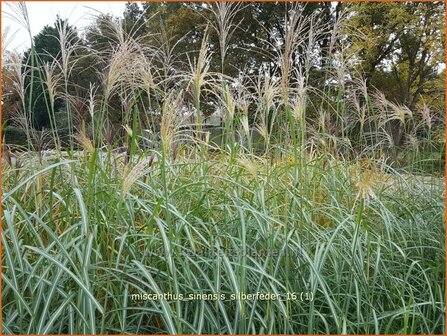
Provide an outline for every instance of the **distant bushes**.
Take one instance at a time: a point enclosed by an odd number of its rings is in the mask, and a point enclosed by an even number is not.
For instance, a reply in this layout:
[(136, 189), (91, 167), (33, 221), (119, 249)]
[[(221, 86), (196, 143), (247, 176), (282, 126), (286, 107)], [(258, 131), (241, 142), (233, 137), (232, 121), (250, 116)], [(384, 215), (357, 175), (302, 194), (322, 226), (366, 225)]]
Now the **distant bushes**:
[(26, 131), (23, 129), (16, 127), (10, 126), (6, 126), (2, 131), (2, 139), (3, 139), (5, 143), (15, 145), (21, 145), (25, 146), (27, 144), (27, 140)]
[[(27, 146), (27, 137), (26, 130), (18, 127), (12, 126), (6, 126), (2, 131), (2, 141), (4, 144), (18, 146)], [(50, 131), (45, 129), (39, 131), (39, 130), (32, 129), (30, 132), (30, 140), (35, 150), (54, 149), (54, 143), (51, 138)], [(67, 131), (58, 131), (61, 143), (61, 147), (65, 148), (69, 146), (69, 141), (70, 137)]]

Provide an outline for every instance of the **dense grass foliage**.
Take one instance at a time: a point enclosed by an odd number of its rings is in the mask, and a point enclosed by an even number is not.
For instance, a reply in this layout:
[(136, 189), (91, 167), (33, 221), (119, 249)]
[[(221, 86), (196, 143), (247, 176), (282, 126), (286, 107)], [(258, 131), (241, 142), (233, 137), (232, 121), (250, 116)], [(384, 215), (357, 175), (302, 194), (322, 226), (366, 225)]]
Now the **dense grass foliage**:
[[(384, 172), (370, 162), (339, 162), (323, 156), (315, 156), (302, 166), (289, 157), (272, 164), (262, 157), (222, 154), (164, 162), (159, 155), (135, 158), (126, 165), (123, 156), (95, 150), (83, 153), (74, 160), (25, 160), (20, 170), (4, 165), (3, 223), (3, 332), (8, 333), (345, 333), (445, 333), (445, 303), (444, 192), (442, 180)], [(228, 300), (132, 300), (131, 293), (226, 294)], [(229, 300), (230, 294), (239, 293), (311, 293), (310, 299), (260, 301), (253, 300), (239, 301)]]
[[(344, 55), (348, 25), (344, 25), (348, 12), (334, 16), (334, 26), (324, 25), (317, 15), (306, 15), (302, 4), (292, 4), (279, 24), (284, 30), (284, 37), (274, 29), (269, 33), (272, 62), (264, 62), (259, 72), (240, 70), (237, 78), (210, 71), (212, 55), (208, 39), (211, 29), (218, 35), (222, 70), (236, 24), (233, 20), (241, 5), (222, 2), (211, 7), (214, 19), (200, 35), (200, 49), (180, 59), (174, 52), (176, 44), (160, 32), (161, 46), (148, 45), (146, 39), (124, 31), (121, 22), (103, 19), (111, 38), (100, 51), (70, 39), (68, 21), (57, 20), (59, 54), (46, 63), (33, 44), (25, 62), (18, 57), (7, 59), (17, 100), (7, 138), (25, 137), (26, 146), (3, 145), (2, 170), (2, 325), (4, 334), (156, 334), (160, 333), (233, 334), (344, 334), (438, 334), (445, 333), (445, 183), (443, 173), (445, 150), (445, 112), (424, 101), (413, 108), (387, 98), (352, 68), (357, 58)], [(71, 82), (80, 65), (97, 70), (97, 81), (86, 88)], [(50, 129), (36, 129), (37, 97), (45, 103)], [(218, 129), (206, 125), (211, 110), (221, 116)], [(269, 295), (271, 299), (234, 299), (233, 294)], [(23, 2), (13, 6), (26, 24), (29, 17)], [(324, 49), (325, 58), (313, 57)]]

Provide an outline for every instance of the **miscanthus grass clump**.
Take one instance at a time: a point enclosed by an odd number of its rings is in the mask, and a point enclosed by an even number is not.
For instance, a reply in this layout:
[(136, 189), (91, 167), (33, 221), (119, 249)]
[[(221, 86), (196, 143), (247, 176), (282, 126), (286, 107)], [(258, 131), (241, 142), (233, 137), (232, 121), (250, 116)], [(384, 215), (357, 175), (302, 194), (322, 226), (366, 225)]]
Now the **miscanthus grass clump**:
[[(240, 25), (235, 18), (244, 7), (240, 4), (223, 3), (208, 7), (211, 20), (202, 32), (199, 50), (186, 54), (182, 61), (175, 57), (175, 44), (161, 31), (159, 48), (125, 31), (119, 22), (102, 18), (115, 43), (99, 50), (68, 43), (70, 36), (63, 22), (58, 26), (61, 55), (44, 64), (32, 44), (26, 65), (16, 58), (8, 59), (18, 100), (14, 126), (26, 133), (26, 147), (3, 146), (2, 171), (2, 333), (7, 334), (359, 334), (445, 334), (445, 182), (435, 165), (445, 149), (445, 113), (424, 108), (417, 111), (388, 100), (346, 65), (343, 48), (334, 47), (344, 41), (341, 28), (346, 13), (341, 12), (334, 27), (329, 27), (314, 15), (303, 15), (303, 4), (293, 4), (283, 18), (284, 36), (277, 35), (270, 47), (273, 59), (258, 72), (241, 70), (237, 79), (224, 73), (232, 39)], [(97, 83), (90, 83), (82, 96), (72, 90), (70, 81), (86, 52), (99, 72)], [(43, 88), (51, 130), (38, 130), (33, 127), (33, 90)], [(218, 35), (221, 73), (212, 72), (213, 53), (209, 49), (213, 33)], [(205, 123), (210, 107), (219, 111), (221, 120), (217, 136)], [(23, 2), (16, 9), (28, 31), (30, 19)], [(313, 55), (326, 44), (328, 49), (324, 68)], [(320, 87), (312, 86), (314, 69), (325, 75)], [(64, 109), (56, 111), (55, 102), (64, 103)], [(63, 134), (60, 119), (66, 122)]]
[[(162, 154), (154, 152), (127, 164), (123, 156), (95, 150), (92, 154), (87, 151), (74, 160), (25, 160), (18, 169), (5, 164), (3, 168), (3, 333), (146, 333), (444, 333), (445, 256), (443, 215), (445, 193), (442, 181), (437, 178), (420, 178), (387, 170), (369, 162), (340, 162), (325, 156), (314, 156), (306, 163), (306, 175), (297, 179), (293, 155), (271, 164), (268, 159), (242, 154), (218, 153), (193, 162), (186, 159), (161, 163)], [(277, 300), (231, 300), (231, 294), (251, 294), (262, 293), (282, 296)], [(207, 300), (186, 300), (189, 294), (218, 298)], [(161, 299), (145, 300), (133, 294), (156, 294)]]

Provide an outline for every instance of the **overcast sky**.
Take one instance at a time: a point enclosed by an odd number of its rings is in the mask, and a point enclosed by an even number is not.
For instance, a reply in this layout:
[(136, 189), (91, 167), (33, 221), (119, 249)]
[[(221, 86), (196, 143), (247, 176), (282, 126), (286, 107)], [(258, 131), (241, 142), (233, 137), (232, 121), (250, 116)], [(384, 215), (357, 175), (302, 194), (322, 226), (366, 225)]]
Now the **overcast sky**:
[[(33, 36), (39, 33), (42, 28), (46, 25), (53, 26), (56, 16), (59, 15), (63, 18), (68, 18), (70, 24), (76, 26), (80, 31), (91, 23), (93, 16), (98, 14), (98, 11), (102, 13), (109, 13), (115, 16), (122, 17), (126, 2), (111, 1), (107, 2), (101, 2), (81, 1), (77, 2), (71, 1), (49, 2), (42, 1), (42, 2), (33, 1), (31, 2), (26, 2), (30, 23), (31, 29)], [(2, 34), (9, 25), (9, 31), (7, 37), (10, 39), (7, 45), (7, 50), (22, 52), (26, 50), (30, 45), (28, 34), (22, 26), (7, 16), (12, 12), (10, 6), (12, 2), (2, 2), (2, 18), (1, 22), (2, 26)]]

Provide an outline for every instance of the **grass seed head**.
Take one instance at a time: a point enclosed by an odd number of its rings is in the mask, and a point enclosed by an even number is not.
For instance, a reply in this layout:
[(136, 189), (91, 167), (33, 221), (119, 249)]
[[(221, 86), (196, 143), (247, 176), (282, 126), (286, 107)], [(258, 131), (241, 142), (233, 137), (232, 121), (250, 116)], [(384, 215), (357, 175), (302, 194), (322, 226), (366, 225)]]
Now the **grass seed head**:
[(154, 155), (149, 156), (151, 157), (144, 158), (138, 163), (131, 168), (130, 164), (125, 168), (125, 172), (124, 177), (122, 183), (122, 189), (123, 195), (130, 191), (131, 188), (136, 181), (147, 173), (147, 168), (151, 167), (153, 163), (154, 159)]
[(81, 131), (75, 135), (75, 137), (78, 143), (83, 149), (84, 150), (89, 153), (92, 154), (94, 153), (94, 147), (91, 141), (86, 135), (83, 131)]

